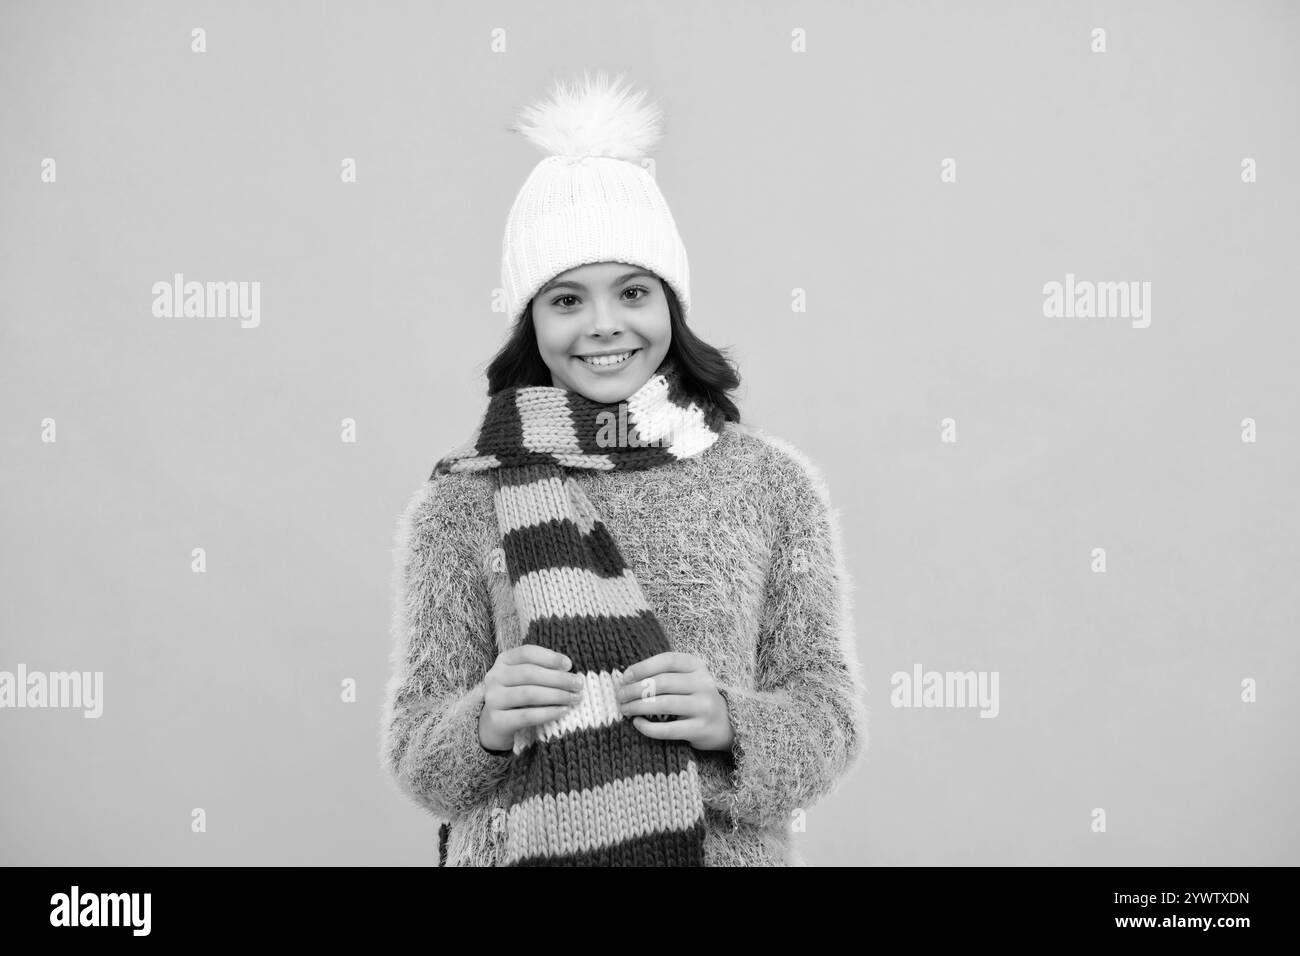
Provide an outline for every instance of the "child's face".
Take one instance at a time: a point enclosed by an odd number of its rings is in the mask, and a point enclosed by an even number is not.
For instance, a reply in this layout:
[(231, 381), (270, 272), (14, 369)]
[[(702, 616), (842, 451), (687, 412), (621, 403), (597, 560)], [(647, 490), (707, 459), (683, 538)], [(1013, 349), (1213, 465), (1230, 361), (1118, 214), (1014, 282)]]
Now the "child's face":
[[(627, 399), (651, 377), (665, 357), (672, 339), (668, 305), (661, 280), (645, 268), (618, 262), (587, 264), (561, 273), (536, 294), (531, 305), (539, 352), (551, 372), (553, 386), (569, 389), (600, 403), (616, 403)], [(632, 351), (631, 355), (615, 366), (592, 366), (578, 356)]]

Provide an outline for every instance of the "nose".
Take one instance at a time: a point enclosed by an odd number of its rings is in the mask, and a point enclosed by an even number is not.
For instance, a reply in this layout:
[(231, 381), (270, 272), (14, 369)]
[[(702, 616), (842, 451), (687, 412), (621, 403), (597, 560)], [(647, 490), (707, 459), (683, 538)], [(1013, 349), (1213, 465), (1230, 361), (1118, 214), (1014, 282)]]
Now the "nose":
[(598, 303), (590, 310), (591, 320), (589, 332), (592, 336), (602, 338), (613, 338), (621, 334), (621, 323), (615, 309), (603, 303)]

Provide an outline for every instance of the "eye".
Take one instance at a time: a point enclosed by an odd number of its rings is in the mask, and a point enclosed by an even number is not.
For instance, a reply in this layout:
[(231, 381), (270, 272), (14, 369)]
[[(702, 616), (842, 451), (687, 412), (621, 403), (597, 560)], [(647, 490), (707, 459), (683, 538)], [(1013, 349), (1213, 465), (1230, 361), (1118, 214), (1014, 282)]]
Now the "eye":
[(639, 291), (643, 294), (637, 297), (632, 301), (638, 301), (650, 294), (648, 289), (642, 286), (634, 286), (624, 290), (624, 293), (635, 291)]
[(564, 306), (560, 305), (562, 300), (571, 299), (576, 299), (577, 297), (572, 294), (562, 294), (551, 300), (551, 306), (563, 308)]

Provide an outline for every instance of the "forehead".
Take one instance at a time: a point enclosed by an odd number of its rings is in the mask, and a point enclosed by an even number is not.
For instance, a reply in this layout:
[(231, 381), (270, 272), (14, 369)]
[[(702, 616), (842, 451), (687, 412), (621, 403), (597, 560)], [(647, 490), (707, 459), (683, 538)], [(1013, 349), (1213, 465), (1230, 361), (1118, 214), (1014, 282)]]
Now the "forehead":
[(652, 272), (639, 265), (620, 262), (602, 262), (585, 264), (559, 273), (547, 283), (547, 287), (565, 282), (580, 283), (607, 283), (619, 281), (630, 276), (655, 277)]

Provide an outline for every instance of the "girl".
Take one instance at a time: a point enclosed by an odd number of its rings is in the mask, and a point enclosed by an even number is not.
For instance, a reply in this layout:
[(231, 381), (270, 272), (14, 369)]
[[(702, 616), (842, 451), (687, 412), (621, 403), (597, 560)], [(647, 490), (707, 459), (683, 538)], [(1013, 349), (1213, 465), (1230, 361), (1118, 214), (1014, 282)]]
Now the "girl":
[(402, 792), (440, 818), (440, 861), (448, 865), (803, 865), (790, 837), (793, 822), (835, 785), (866, 745), (866, 713), (835, 515), (819, 472), (793, 447), (745, 425), (729, 394), (740, 382), (729, 360), (689, 329), (689, 264), (673, 218), (652, 176), (638, 163), (660, 137), (660, 111), (602, 75), (594, 81), (585, 79), (525, 111), (515, 128), (546, 152), (515, 199), (504, 233), (502, 279), (514, 332), (488, 368), (488, 407), (469, 442), (440, 459), (405, 511), (397, 533), (392, 665), (383, 714), (382, 760)]

